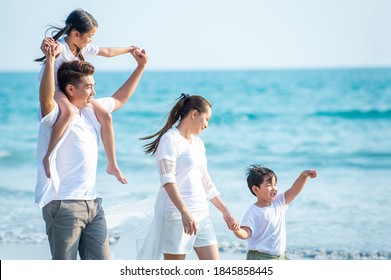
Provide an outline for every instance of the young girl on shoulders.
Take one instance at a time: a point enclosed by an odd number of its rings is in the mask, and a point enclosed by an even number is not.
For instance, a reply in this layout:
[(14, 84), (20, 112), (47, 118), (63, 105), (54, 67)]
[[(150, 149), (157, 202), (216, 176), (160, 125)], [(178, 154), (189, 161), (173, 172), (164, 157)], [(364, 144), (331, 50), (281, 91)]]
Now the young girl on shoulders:
[[(96, 56), (112, 57), (131, 52), (129, 51), (134, 47), (101, 47), (91, 44), (94, 35), (98, 27), (98, 23), (92, 15), (82, 9), (78, 9), (71, 12), (68, 16), (65, 22), (65, 27), (61, 28), (51, 26), (47, 31), (53, 29), (57, 31), (52, 38), (44, 38), (41, 48), (43, 48), (50, 42), (54, 40), (59, 42), (61, 49), (61, 53), (56, 59), (54, 73), (57, 73), (58, 69), (63, 62), (69, 62), (75, 60), (85, 60), (86, 58)], [(114, 134), (111, 113), (107, 112), (99, 103), (92, 99), (91, 103), (97, 118), (101, 126), (101, 136), (108, 162), (106, 171), (117, 178), (123, 184), (127, 183), (127, 179), (122, 174), (116, 160)], [(55, 77), (56, 91), (55, 89), (54, 97), (61, 110), (61, 113), (57, 122), (53, 127), (51, 136), (47, 152), (43, 160), (46, 176), (50, 178), (50, 168), (49, 159), (54, 149), (70, 122), (77, 109), (72, 106), (66, 96), (58, 87), (56, 74)], [(45, 62), (45, 56), (34, 61)], [(41, 79), (44, 66), (38, 78)]]

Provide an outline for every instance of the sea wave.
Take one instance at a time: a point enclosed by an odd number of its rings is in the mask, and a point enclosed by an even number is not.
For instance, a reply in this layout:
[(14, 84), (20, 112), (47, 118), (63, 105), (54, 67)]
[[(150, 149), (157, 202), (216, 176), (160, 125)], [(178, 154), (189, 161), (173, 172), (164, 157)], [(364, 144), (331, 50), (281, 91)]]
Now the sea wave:
[(30, 198), (34, 197), (34, 190), (30, 190), (14, 189), (8, 188), (0, 185), (0, 196), (4, 202), (11, 201), (16, 198), (19, 199), (23, 198), (24, 199), (32, 199)]
[(387, 110), (370, 110), (366, 111), (362, 110), (338, 111), (334, 112), (319, 112), (315, 113), (315, 116), (322, 117), (332, 117), (348, 119), (387, 119), (391, 118), (391, 109)]
[(270, 119), (274, 118), (278, 116), (278, 114), (267, 112), (256, 113), (240, 112), (235, 112), (229, 111), (227, 112), (223, 112), (215, 113), (213, 117), (213, 123), (218, 124), (216, 125), (227, 124), (231, 125), (234, 123), (239, 122), (243, 123), (260, 120)]
[(11, 152), (2, 150), (0, 150), (0, 160), (3, 159), (11, 157)]
[(297, 250), (288, 251), (287, 254), (293, 259), (304, 259), (327, 260), (391, 260), (391, 252), (381, 251), (364, 252), (360, 251), (331, 250), (316, 249), (314, 250), (301, 250), (297, 249)]

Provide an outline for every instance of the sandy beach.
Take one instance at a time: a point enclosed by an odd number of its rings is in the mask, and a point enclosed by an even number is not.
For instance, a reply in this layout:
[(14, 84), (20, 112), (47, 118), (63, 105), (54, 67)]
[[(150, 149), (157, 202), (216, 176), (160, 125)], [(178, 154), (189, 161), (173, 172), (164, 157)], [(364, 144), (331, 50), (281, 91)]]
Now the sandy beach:
[(49, 245), (47, 244), (22, 244), (4, 243), (0, 243), (0, 259), (3, 260), (51, 260)]
[[(49, 245), (45, 243), (30, 244), (30, 243), (23, 244), (5, 243), (0, 243), (0, 259), (3, 260), (51, 260)], [(220, 252), (220, 258), (223, 260), (245, 260), (245, 254), (228, 252)], [(196, 260), (197, 258), (194, 252), (188, 256), (187, 260)]]
[[(69, 279), (75, 276), (75, 270), (79, 278), (87, 278), (122, 279), (125, 275), (134, 279), (145, 279), (145, 274), (123, 274), (125, 270), (131, 273), (142, 271), (162, 271), (169, 273), (188, 271), (203, 273), (198, 275), (196, 279), (222, 279), (229, 276), (235, 271), (257, 271), (253, 268), (265, 269), (266, 263), (261, 261), (246, 261), (243, 254), (226, 252), (221, 253), (221, 261), (196, 261), (195, 255), (191, 254), (186, 262), (176, 261), (130, 261), (122, 260), (98, 262), (98, 267), (96, 261), (78, 261), (74, 262), (60, 261), (51, 261), (48, 245), (43, 243), (35, 244), (22, 244), (0, 243), (0, 258), (2, 262), (2, 269), (1, 278), (5, 280), (12, 279), (51, 279), (55, 277), (61, 279)], [(287, 279), (296, 274), (300, 274), (300, 279), (304, 280), (318, 278), (323, 275), (327, 275), (331, 271), (339, 279), (376, 279), (380, 280), (389, 278), (390, 270), (389, 260), (363, 261), (359, 260), (351, 261), (332, 260), (328, 261), (298, 260), (294, 260), (281, 262), (275, 261), (268, 262), (267, 266), (272, 274), (270, 279), (277, 279), (273, 276), (278, 276), (278, 279)], [(164, 276), (147, 276), (147, 279), (172, 279), (176, 275), (181, 275), (179, 279), (192, 279), (196, 275), (188, 276), (181, 274), (168, 274)], [(263, 278), (263, 273), (251, 275), (236, 275), (234, 279), (248, 279), (252, 277)]]

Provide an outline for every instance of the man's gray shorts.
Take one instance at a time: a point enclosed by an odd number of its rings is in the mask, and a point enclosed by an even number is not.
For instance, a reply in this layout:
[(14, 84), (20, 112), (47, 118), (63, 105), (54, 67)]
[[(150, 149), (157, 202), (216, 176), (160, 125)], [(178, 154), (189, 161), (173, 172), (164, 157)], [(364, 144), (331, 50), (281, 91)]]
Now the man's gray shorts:
[(80, 259), (87, 260), (101, 260), (110, 258), (110, 252), (108, 239), (107, 226), (103, 209), (101, 205), (102, 199), (98, 198), (94, 200), (53, 200), (42, 208), (43, 217), (46, 223), (46, 230), (53, 260), (73, 260), (77, 259), (77, 251), (79, 250)]

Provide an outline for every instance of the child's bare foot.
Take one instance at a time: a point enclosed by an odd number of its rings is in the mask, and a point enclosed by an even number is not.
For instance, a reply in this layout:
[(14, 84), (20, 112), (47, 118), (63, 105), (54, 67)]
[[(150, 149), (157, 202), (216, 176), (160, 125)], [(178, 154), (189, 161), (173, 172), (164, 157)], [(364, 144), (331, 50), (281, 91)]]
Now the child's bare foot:
[(45, 174), (49, 179), (51, 175), (50, 173), (50, 169), (49, 156), (47, 155), (43, 158), (42, 162), (44, 167), (45, 173)]
[(128, 183), (127, 179), (123, 176), (121, 171), (120, 170), (117, 166), (107, 166), (106, 172), (116, 177), (120, 183), (121, 182), (122, 184), (126, 184)]

